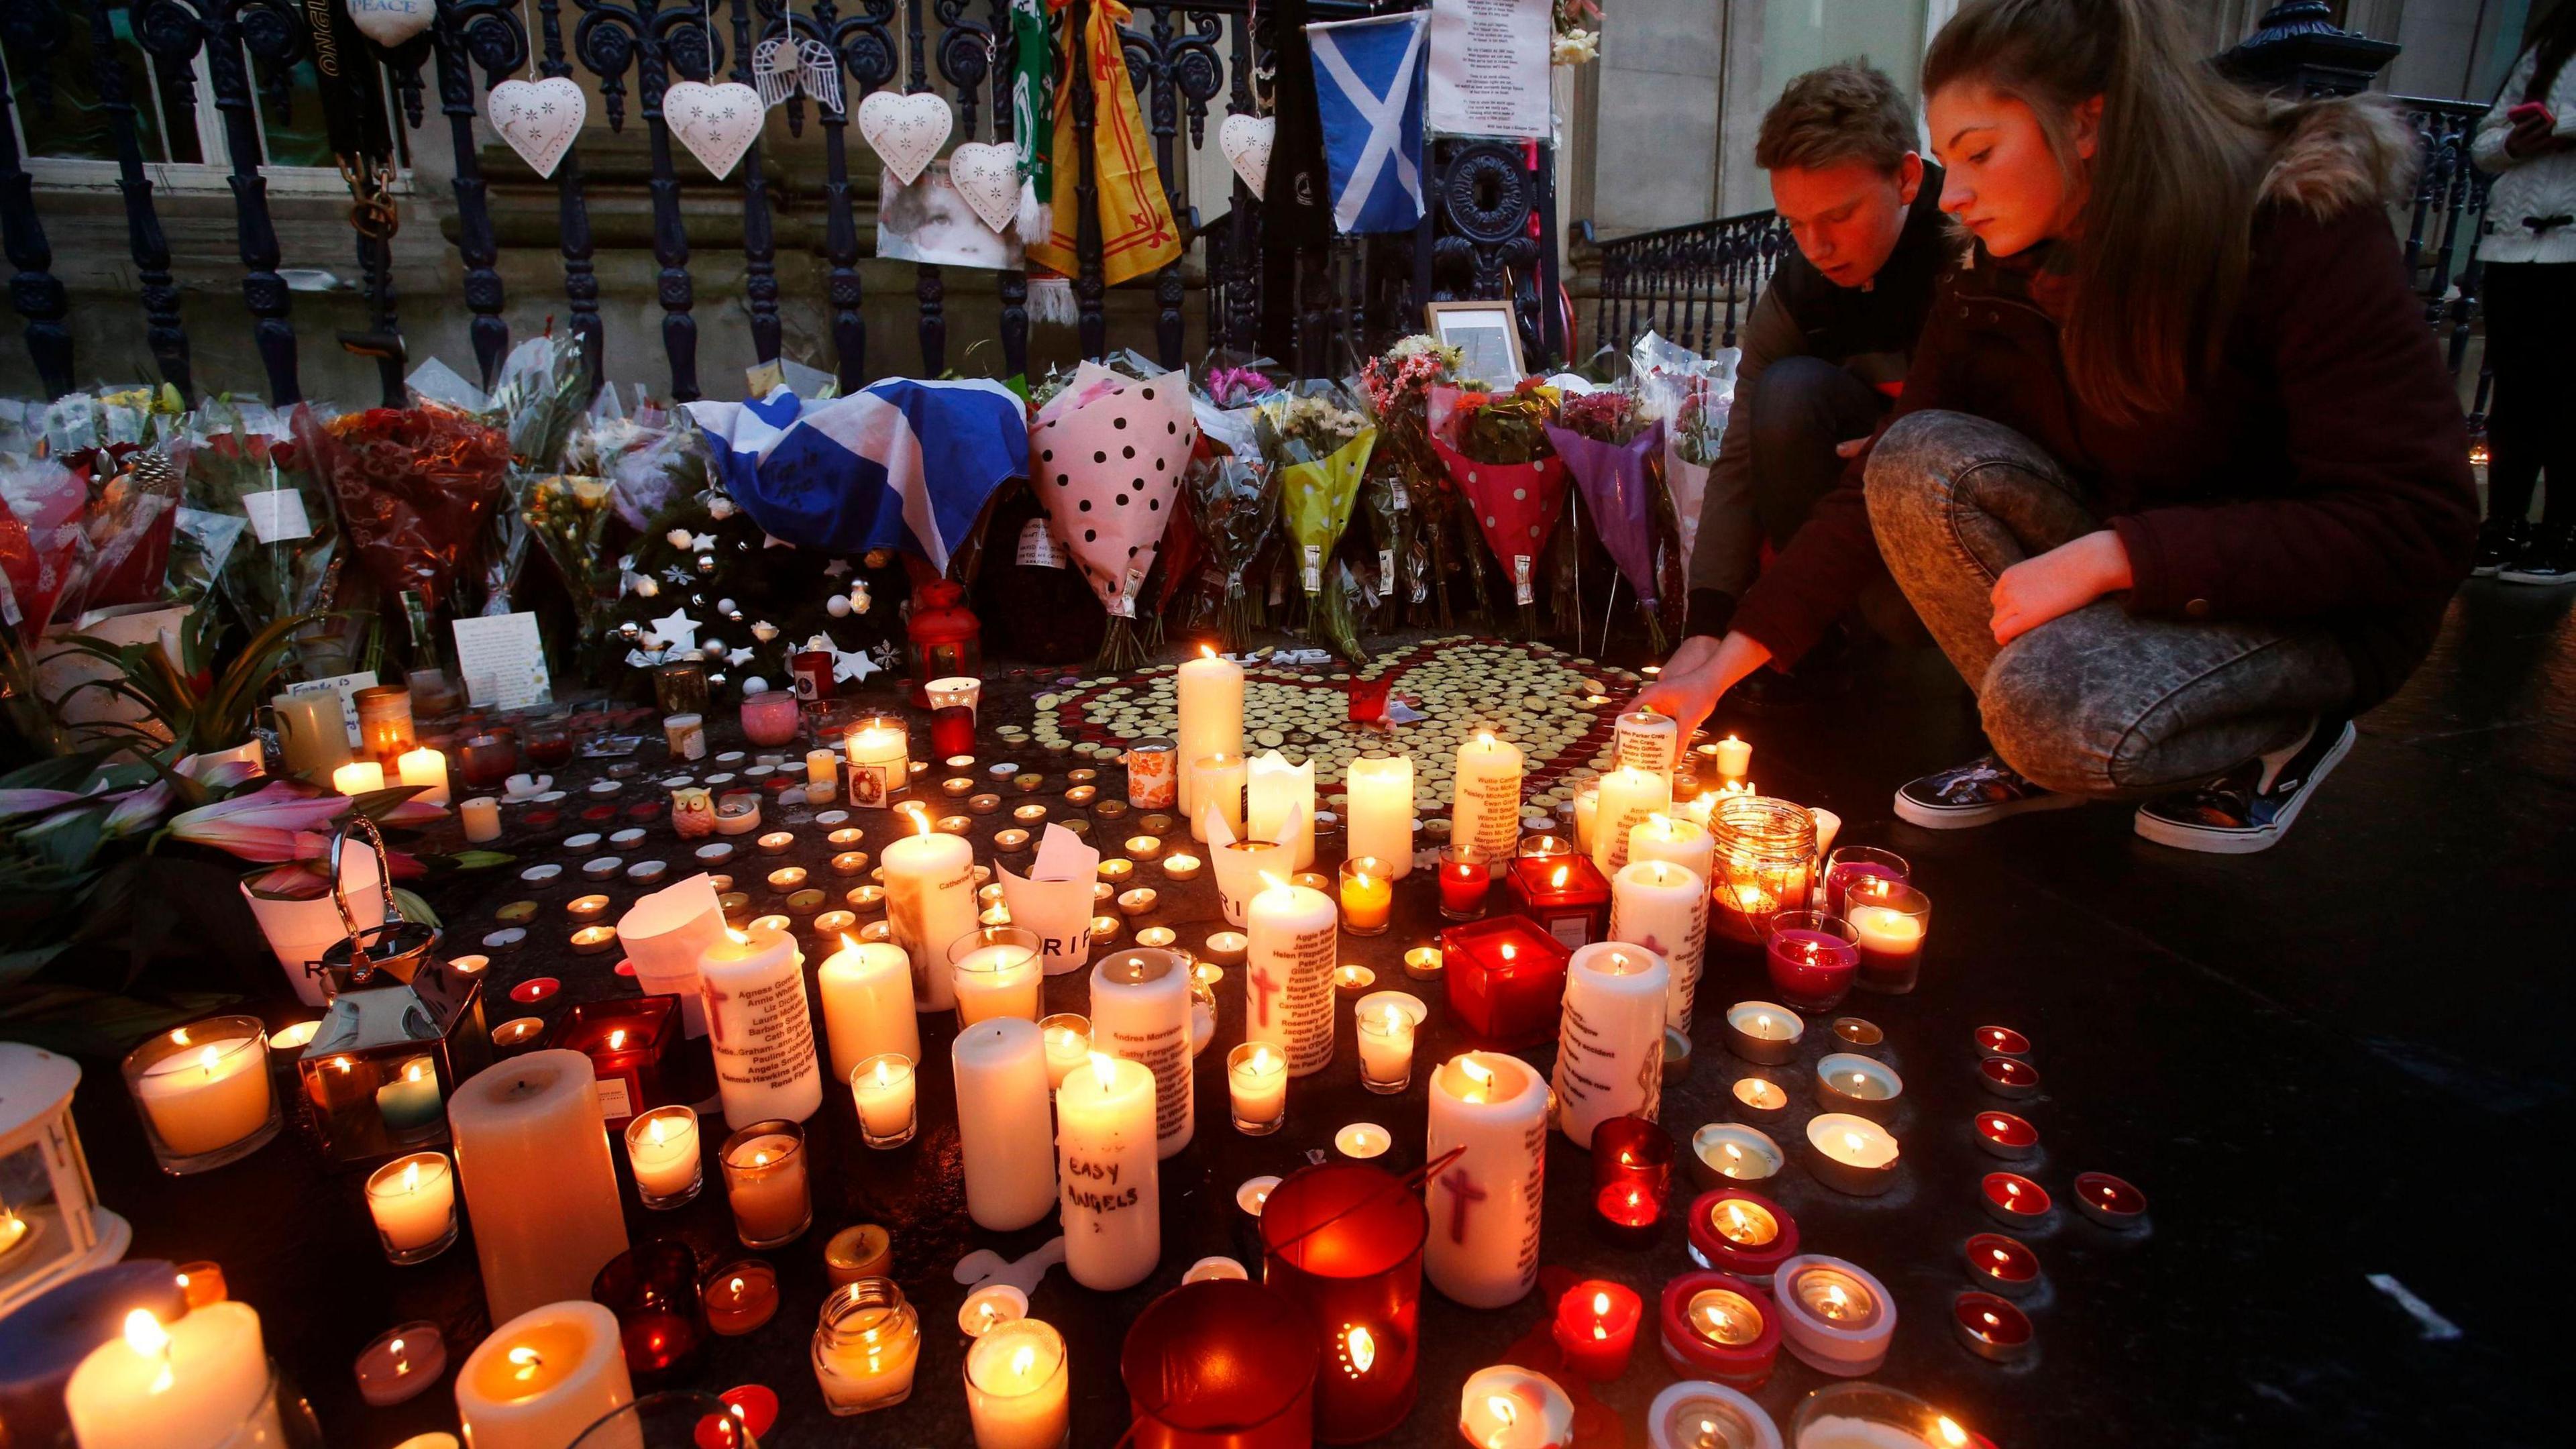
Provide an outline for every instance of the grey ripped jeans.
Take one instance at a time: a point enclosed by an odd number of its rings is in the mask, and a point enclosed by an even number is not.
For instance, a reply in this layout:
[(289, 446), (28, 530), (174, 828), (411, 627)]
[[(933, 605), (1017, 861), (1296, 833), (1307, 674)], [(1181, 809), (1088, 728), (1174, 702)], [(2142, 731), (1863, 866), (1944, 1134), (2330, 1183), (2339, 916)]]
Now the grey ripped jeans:
[(2100, 528), (2080, 490), (2041, 448), (2011, 428), (1959, 412), (1923, 411), (1901, 418), (1881, 437), (1867, 465), (1865, 498), (1882, 557), (1933, 636), (1976, 693), (1988, 739), (2007, 764), (2044, 789), (2095, 796), (2139, 795), (2197, 783), (2297, 739), (2314, 715), (2347, 707), (2356, 686), (2344, 651), (2327, 633), (2243, 623), (2200, 623), (2133, 617), (2115, 595), (2094, 602), (1998, 646), (1992, 634), (1991, 587), (2005, 568)]

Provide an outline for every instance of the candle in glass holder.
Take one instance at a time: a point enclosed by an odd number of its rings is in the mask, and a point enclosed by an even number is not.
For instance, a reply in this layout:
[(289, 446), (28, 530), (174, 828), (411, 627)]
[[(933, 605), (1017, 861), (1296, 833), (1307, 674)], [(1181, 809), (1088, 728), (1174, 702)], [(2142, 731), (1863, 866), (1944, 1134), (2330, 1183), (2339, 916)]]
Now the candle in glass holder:
[(849, 1079), (863, 1131), (863, 1143), (870, 1148), (891, 1148), (911, 1141), (917, 1129), (915, 1070), (911, 1059), (899, 1053), (885, 1053), (867, 1058), (854, 1066)]
[(904, 789), (909, 781), (908, 734), (901, 720), (877, 718), (861, 721), (845, 738), (847, 802), (854, 807), (881, 809), (890, 807), (894, 793)]
[(1782, 1264), (1775, 1276), (1775, 1298), (1784, 1346), (1813, 1369), (1840, 1377), (1859, 1377), (1876, 1371), (1884, 1361), (1898, 1319), (1895, 1301), (1878, 1279), (1851, 1262), (1819, 1255), (1801, 1255)]
[(663, 1211), (695, 1200), (702, 1183), (699, 1125), (694, 1108), (670, 1105), (639, 1114), (628, 1122), (624, 1134), (629, 1160), (644, 1207)]
[(275, 1135), (281, 1120), (271, 1082), (262, 1022), (254, 1016), (212, 1017), (153, 1037), (126, 1055), (123, 1073), (161, 1168), (174, 1176), (221, 1166), (257, 1149)]
[(1492, 881), (1489, 856), (1479, 847), (1452, 843), (1439, 851), (1438, 882), (1441, 916), (1455, 922), (1473, 920), (1482, 915)]
[(1843, 846), (1832, 851), (1826, 858), (1822, 884), (1824, 896), (1822, 909), (1834, 915), (1846, 915), (1848, 888), (1857, 881), (1881, 879), (1900, 885), (1910, 882), (1911, 867), (1906, 858), (1889, 851), (1867, 846)]
[(765, 1261), (744, 1258), (719, 1267), (707, 1277), (701, 1296), (709, 1327), (722, 1336), (741, 1336), (752, 1332), (768, 1323), (778, 1308), (779, 1296), (775, 1270)]
[(1040, 1320), (1023, 1318), (977, 1338), (968, 1347), (965, 1363), (966, 1396), (976, 1449), (1060, 1449), (1069, 1433), (1068, 1380), (1065, 1344), (1060, 1332)]
[(366, 1186), (367, 1203), (388, 1261), (400, 1265), (415, 1264), (436, 1256), (453, 1243), (457, 1233), (454, 1179), (449, 1161), (442, 1152), (424, 1152), (398, 1158), (370, 1174)]
[(892, 1279), (873, 1275), (843, 1283), (825, 1300), (811, 1344), (811, 1360), (826, 1408), (836, 1416), (854, 1415), (897, 1405), (909, 1398), (919, 1357), (920, 1335), (917, 1314)]
[(1632, 1289), (1618, 1283), (1597, 1279), (1578, 1282), (1559, 1299), (1553, 1323), (1553, 1335), (1571, 1371), (1592, 1382), (1606, 1382), (1625, 1373), (1642, 1313), (1642, 1298)]
[(1387, 1003), (1373, 1013), (1363, 1007), (1356, 1017), (1361, 1082), (1366, 1090), (1383, 1096), (1402, 1092), (1410, 1086), (1415, 1039), (1415, 1018), (1396, 1004)]
[(1585, 857), (1577, 855), (1519, 856), (1510, 859), (1503, 873), (1504, 888), (1510, 907), (1528, 918), (1570, 951), (1609, 938), (1610, 880)]
[(1393, 873), (1386, 863), (1376, 857), (1362, 856), (1345, 860), (1339, 869), (1339, 890), (1343, 929), (1356, 936), (1376, 936), (1386, 932), (1391, 914)]
[(763, 1249), (780, 1246), (799, 1237), (810, 1223), (811, 1207), (803, 1130), (796, 1122), (776, 1119), (749, 1124), (729, 1137), (719, 1155), (738, 1236), (746, 1248)]
[(1284, 1124), (1287, 1075), (1285, 1054), (1267, 1042), (1247, 1042), (1232, 1048), (1227, 1059), (1229, 1091), (1234, 1123), (1238, 1131), (1246, 1135), (1270, 1135)]
[(1766, 972), (1774, 990), (1785, 1004), (1803, 1010), (1820, 1011), (1832, 1009), (1847, 995), (1863, 962), (1857, 938), (1843, 918), (1812, 911), (1785, 911), (1771, 917), (1765, 943)]
[(1043, 942), (1036, 931), (1005, 925), (979, 928), (955, 939), (944, 953), (950, 965), (950, 983), (961, 1028), (989, 1018), (1011, 1017), (1034, 1021), (1039, 1015), (1043, 975), (1040, 955)]
[(1932, 903), (1924, 893), (1910, 885), (1879, 876), (1863, 876), (1847, 883), (1844, 916), (1857, 942), (1860, 963), (1857, 983), (1861, 989), (1899, 995), (1913, 989), (1918, 976), (1921, 949), (1927, 934)]
[(1660, 1220), (1672, 1173), (1673, 1147), (1671, 1137), (1659, 1123), (1641, 1115), (1611, 1117), (1595, 1126), (1591, 1143), (1595, 1211), (1610, 1228), (1632, 1235), (1654, 1227)]

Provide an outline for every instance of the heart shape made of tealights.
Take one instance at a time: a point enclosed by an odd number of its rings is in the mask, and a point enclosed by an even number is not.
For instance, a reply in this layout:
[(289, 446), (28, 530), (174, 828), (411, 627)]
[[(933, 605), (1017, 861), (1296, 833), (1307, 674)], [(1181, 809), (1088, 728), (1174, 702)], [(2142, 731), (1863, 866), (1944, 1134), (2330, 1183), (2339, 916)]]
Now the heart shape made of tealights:
[(682, 144), (718, 179), (728, 176), (758, 137), (766, 111), (755, 88), (739, 82), (713, 84), (684, 79), (667, 87), (661, 104), (665, 121)]
[(1274, 145), (1276, 128), (1275, 118), (1236, 112), (1227, 115), (1219, 128), (1220, 149), (1256, 200), (1265, 199), (1266, 178)]
[(860, 133), (882, 160), (887, 174), (899, 185), (910, 185), (939, 152), (951, 133), (953, 121), (947, 101), (934, 93), (905, 94), (879, 90), (862, 99), (857, 112)]
[(587, 101), (579, 86), (568, 77), (554, 76), (539, 80), (511, 79), (492, 85), (487, 96), (486, 114), (497, 133), (542, 177), (550, 177), (574, 142), (586, 118)]
[(948, 159), (948, 173), (952, 186), (980, 220), (997, 233), (1005, 232), (1013, 223), (1017, 213), (1020, 187), (1016, 148), (1009, 144), (966, 142), (954, 147)]
[[(1538, 808), (1572, 798), (1575, 772), (1610, 769), (1616, 718), (1641, 681), (1637, 675), (1539, 644), (1522, 645), (1461, 635), (1424, 640), (1353, 670), (1339, 662), (1310, 669), (1254, 663), (1246, 665), (1245, 753), (1278, 748), (1316, 761), (1319, 798), (1339, 791), (1352, 758), (1405, 753), (1414, 759), (1417, 809), (1444, 810), (1453, 798), (1457, 748), (1487, 729), (1524, 751), (1523, 799)], [(1037, 698), (1032, 736), (1042, 746), (1089, 747), (1096, 758), (1116, 754), (1136, 740), (1177, 736), (1175, 666), (1162, 665), (1122, 676), (1088, 678)], [(1385, 684), (1427, 718), (1390, 727), (1356, 725), (1348, 719), (1350, 690)]]

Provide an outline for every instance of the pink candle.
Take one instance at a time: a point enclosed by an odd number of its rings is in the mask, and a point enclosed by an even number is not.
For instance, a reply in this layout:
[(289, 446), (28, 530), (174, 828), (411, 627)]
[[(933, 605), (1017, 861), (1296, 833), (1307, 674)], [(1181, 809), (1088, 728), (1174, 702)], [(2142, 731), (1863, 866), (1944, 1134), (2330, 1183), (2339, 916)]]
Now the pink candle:
[(1766, 942), (1766, 969), (1779, 1001), (1802, 1010), (1825, 1011), (1840, 1003), (1849, 992), (1861, 963), (1861, 951), (1837, 918), (1809, 912), (1791, 912), (1778, 918)]
[(797, 696), (790, 691), (768, 691), (746, 697), (741, 704), (741, 723), (746, 738), (755, 745), (772, 746), (783, 744), (796, 736), (800, 714)]

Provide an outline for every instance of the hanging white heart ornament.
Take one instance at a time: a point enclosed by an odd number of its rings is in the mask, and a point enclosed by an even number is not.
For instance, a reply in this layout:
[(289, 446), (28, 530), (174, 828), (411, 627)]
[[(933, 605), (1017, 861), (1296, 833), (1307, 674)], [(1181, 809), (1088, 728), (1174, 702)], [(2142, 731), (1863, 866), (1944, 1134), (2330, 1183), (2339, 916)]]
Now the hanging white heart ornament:
[(766, 110), (754, 87), (733, 81), (714, 85), (686, 79), (666, 87), (662, 109), (669, 128), (712, 175), (720, 179), (728, 176), (758, 137)]
[(909, 95), (877, 90), (862, 100), (857, 113), (861, 135), (878, 154), (888, 174), (900, 185), (910, 185), (947, 142), (953, 123), (947, 101), (932, 92)]
[(1275, 140), (1276, 118), (1239, 113), (1229, 113), (1221, 123), (1219, 135), (1220, 148), (1237, 174), (1258, 201), (1264, 198), (1267, 173)]
[(491, 86), (485, 111), (496, 132), (542, 177), (551, 177), (577, 136), (586, 118), (586, 97), (571, 78), (557, 76), (538, 80), (510, 79)]
[(1018, 210), (1019, 184), (1016, 147), (1009, 144), (967, 142), (956, 146), (949, 156), (948, 168), (951, 185), (985, 225), (999, 234), (1011, 226)]
[(398, 47), (422, 34), (434, 20), (436, 11), (434, 0), (348, 0), (347, 10), (356, 27), (371, 40), (387, 48)]

